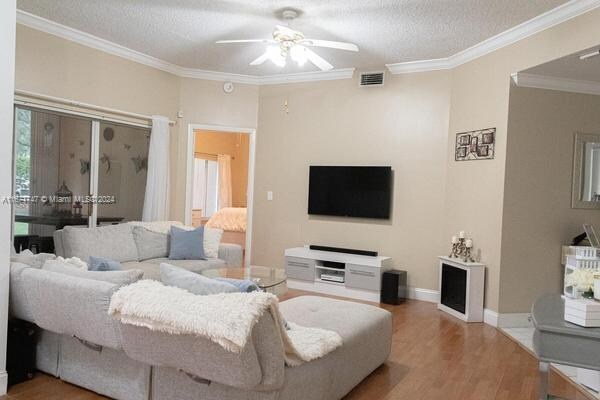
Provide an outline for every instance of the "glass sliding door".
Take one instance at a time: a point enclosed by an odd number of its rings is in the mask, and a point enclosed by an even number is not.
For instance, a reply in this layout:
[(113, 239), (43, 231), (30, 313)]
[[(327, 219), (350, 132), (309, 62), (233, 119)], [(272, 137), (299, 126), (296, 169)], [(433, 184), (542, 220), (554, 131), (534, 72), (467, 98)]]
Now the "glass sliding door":
[(150, 130), (136, 127), (101, 122), (87, 118), (17, 106), (15, 112), (14, 153), (14, 244), (17, 251), (28, 248), (34, 251), (54, 252), (52, 233), (66, 226), (90, 227), (133, 220), (141, 220), (145, 193)]
[(101, 123), (99, 133), (99, 141), (98, 188), (97, 225), (109, 224), (118, 221), (124, 221), (141, 220), (145, 194), (149, 146), (150, 130), (129, 126)]
[(15, 220), (14, 224), (15, 244), (16, 249), (31, 248), (40, 251), (49, 251), (53, 249), (52, 233), (66, 225), (88, 225), (88, 210), (84, 209), (75, 216), (73, 205), (75, 197), (90, 194), (91, 121), (68, 116), (16, 107), (15, 112), (15, 160), (14, 171), (15, 175), (14, 188), (16, 199), (14, 208)]

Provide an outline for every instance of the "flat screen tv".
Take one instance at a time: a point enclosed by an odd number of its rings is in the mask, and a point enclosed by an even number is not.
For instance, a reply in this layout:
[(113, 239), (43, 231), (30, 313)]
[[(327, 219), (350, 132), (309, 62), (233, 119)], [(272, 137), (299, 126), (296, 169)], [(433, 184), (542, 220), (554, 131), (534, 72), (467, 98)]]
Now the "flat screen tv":
[(383, 219), (390, 219), (392, 180), (392, 167), (380, 166), (310, 166), (308, 212), (312, 215), (346, 216), (351, 217)]

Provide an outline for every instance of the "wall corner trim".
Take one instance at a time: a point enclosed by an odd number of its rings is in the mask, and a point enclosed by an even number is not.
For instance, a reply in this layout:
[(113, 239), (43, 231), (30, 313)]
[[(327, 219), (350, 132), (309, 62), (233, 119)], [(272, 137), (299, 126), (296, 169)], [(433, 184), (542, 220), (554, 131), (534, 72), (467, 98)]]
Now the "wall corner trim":
[(498, 321), (499, 317), (498, 313), (492, 310), (486, 308), (485, 310), (484, 308), (484, 323), (485, 323), (494, 327), (498, 327)]
[(0, 396), (6, 395), (7, 391), (8, 375), (6, 371), (0, 371)]
[(386, 66), (392, 74), (397, 74), (432, 71), (437, 70), (451, 69), (521, 40), (592, 10), (600, 6), (600, 0), (572, 0), (557, 7), (496, 35), (457, 53), (448, 57), (428, 60), (422, 60), (388, 64)]
[(594, 95), (600, 95), (600, 82), (578, 80), (556, 77), (518, 72), (511, 75), (512, 79), (516, 86), (521, 87), (543, 89)]

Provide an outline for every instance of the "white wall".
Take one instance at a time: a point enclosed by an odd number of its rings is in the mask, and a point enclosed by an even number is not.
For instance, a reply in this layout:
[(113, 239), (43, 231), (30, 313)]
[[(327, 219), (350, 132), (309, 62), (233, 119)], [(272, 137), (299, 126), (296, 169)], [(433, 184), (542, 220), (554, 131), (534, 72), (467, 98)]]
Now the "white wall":
[[(3, 54), (0, 58), (0, 197), (11, 195), (12, 189), (12, 148), (14, 73), (16, 6), (16, 0), (2, 0), (0, 4), (0, 54)], [(5, 205), (0, 205), (0, 395), (4, 395), (6, 391), (7, 376), (5, 371), (6, 367), (6, 338), (8, 311), (9, 250), (11, 218), (11, 208)]]

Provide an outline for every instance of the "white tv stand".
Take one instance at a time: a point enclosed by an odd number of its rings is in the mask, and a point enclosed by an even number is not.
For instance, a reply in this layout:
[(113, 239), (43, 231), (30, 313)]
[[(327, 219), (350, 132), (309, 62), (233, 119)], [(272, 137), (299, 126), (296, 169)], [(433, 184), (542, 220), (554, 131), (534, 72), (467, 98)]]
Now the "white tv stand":
[[(303, 290), (376, 302), (380, 302), (381, 275), (384, 271), (392, 269), (390, 257), (379, 256), (375, 257), (324, 251), (312, 250), (307, 247), (285, 249), (287, 284), (288, 288)], [(321, 279), (323, 274), (332, 274), (342, 278), (345, 282), (334, 282)], [(336, 267), (327, 266), (330, 263), (337, 263)]]

